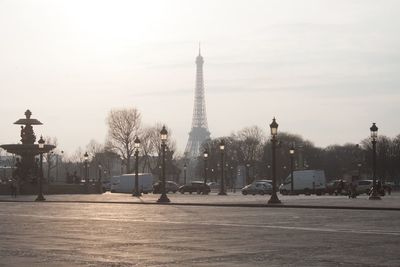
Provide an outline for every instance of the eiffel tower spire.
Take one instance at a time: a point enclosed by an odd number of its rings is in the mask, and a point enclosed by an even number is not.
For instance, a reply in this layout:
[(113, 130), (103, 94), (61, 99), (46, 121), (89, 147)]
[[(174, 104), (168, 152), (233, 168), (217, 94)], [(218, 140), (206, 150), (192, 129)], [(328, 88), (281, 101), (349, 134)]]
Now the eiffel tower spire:
[(203, 142), (210, 138), (210, 133), (208, 129), (205, 101), (204, 88), (203, 71), (203, 67), (204, 61), (200, 49), (200, 43), (199, 46), (199, 53), (196, 59), (196, 81), (194, 103), (192, 122), (192, 128), (189, 134), (189, 137), (185, 152), (186, 157), (192, 158), (200, 155), (200, 149)]

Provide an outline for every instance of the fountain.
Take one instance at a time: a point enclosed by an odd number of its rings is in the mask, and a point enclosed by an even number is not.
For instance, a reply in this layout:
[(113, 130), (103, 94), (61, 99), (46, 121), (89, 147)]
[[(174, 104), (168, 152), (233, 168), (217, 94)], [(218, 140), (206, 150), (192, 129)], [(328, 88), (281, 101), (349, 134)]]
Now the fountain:
[(39, 148), (39, 144), (35, 144), (36, 138), (33, 129), (32, 125), (43, 125), (40, 121), (31, 117), (32, 114), (30, 110), (26, 110), (25, 114), (25, 118), (17, 120), (14, 124), (21, 125), (21, 144), (9, 144), (1, 145), (0, 147), (6, 150), (7, 152), (15, 154), (20, 156), (21, 160), (17, 159), (16, 168), (14, 172), (13, 171), (13, 176), (17, 181), (18, 186), (23, 183), (29, 182), (36, 183), (38, 175), (38, 164), (35, 160), (35, 156), (43, 153), (47, 153), (56, 147), (53, 145), (45, 144), (43, 148)]

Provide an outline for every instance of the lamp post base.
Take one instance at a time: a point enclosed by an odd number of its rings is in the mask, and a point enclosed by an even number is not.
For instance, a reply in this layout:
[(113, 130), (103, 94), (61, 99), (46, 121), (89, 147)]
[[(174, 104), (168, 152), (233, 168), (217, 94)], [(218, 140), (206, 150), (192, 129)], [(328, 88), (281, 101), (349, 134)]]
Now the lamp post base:
[(132, 196), (137, 197), (141, 197), (142, 195), (140, 192), (136, 193), (135, 191), (132, 195)]
[(227, 193), (223, 191), (221, 191), (217, 194), (220, 195), (227, 195)]
[(39, 194), (35, 200), (36, 201), (45, 201), (46, 200), (42, 194)]
[(369, 200), (381, 200), (381, 198), (378, 193), (376, 189), (374, 188), (373, 187), (371, 195), (369, 196)]
[(166, 194), (162, 194), (158, 200), (157, 199), (157, 203), (170, 203), (170, 199), (168, 198)]
[(276, 194), (272, 194), (270, 200), (269, 198), (268, 204), (281, 204), (281, 202), (278, 198)]
[(377, 195), (372, 194), (369, 198), (369, 200), (381, 200), (381, 197)]

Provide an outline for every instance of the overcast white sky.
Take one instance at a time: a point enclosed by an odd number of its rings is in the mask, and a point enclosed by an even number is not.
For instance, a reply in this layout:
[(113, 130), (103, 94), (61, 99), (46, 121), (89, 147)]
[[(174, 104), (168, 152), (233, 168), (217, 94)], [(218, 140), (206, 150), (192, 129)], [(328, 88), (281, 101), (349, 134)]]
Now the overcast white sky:
[(136, 107), (141, 111), (144, 123), (165, 122), (172, 130), (180, 152), (184, 150), (191, 124), (195, 79), (195, 59), (200, 40), (205, 61), (204, 68), (208, 122), (212, 137), (228, 135), (247, 126), (258, 125), (266, 130), (274, 115), (280, 125), (279, 130), (299, 134), (319, 146), (357, 142), (368, 136), (371, 123), (376, 121), (380, 133), (392, 137), (400, 133), (400, 74), (400, 1), (338, 0), (300, 1), (296, 0), (258, 1), (187, 1), (116, 1), (52, 0), (44, 1), (0, 0), (0, 144), (19, 142), (19, 127), (13, 124), (29, 108), (44, 125), (35, 127), (36, 135), (57, 137), (60, 149), (71, 153), (79, 147), (84, 148), (92, 138), (102, 143), (106, 135), (105, 119), (111, 108)]

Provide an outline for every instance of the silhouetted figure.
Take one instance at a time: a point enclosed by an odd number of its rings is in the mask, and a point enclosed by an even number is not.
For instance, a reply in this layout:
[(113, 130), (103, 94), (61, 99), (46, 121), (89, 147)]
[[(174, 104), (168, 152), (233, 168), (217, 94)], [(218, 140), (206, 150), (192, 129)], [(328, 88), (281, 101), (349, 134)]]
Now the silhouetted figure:
[(388, 195), (391, 195), (391, 191), (392, 189), (390, 185), (388, 185), (387, 188)]
[(69, 185), (70, 184), (74, 183), (73, 177), (67, 170), (66, 175), (66, 181)]
[(79, 184), (80, 183), (80, 179), (77, 175), (76, 171), (74, 171), (73, 178), (74, 183)]
[(341, 179), (337, 185), (337, 186), (336, 190), (335, 195), (341, 195), (344, 189), (344, 181)]
[(382, 196), (384, 196), (385, 193), (384, 192), (381, 181), (379, 180), (376, 184), (377, 189), (376, 187), (378, 194), (380, 194)]
[(21, 171), (21, 169), (22, 165), (20, 160), (21, 159), (17, 158), (16, 159), (15, 169), (13, 173), (13, 177), (17, 177), (18, 176), (20, 177), (22, 169)]
[(356, 184), (350, 183), (348, 187), (348, 197), (351, 198), (356, 198), (357, 194), (356, 189)]
[(10, 184), (11, 197), (16, 198), (17, 196), (17, 184), (15, 180), (12, 180)]
[(20, 132), (21, 140), (20, 140), (24, 145), (26, 142), (26, 135), (25, 131), (24, 126), (21, 126), (21, 134)]

